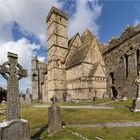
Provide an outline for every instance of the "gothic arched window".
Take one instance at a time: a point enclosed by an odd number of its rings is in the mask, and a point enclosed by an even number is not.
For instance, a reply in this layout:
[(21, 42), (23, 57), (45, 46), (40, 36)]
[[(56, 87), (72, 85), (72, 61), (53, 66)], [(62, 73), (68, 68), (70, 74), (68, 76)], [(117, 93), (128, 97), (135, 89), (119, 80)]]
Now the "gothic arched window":
[(124, 56), (124, 64), (125, 72), (125, 76), (128, 77), (128, 55), (126, 53)]

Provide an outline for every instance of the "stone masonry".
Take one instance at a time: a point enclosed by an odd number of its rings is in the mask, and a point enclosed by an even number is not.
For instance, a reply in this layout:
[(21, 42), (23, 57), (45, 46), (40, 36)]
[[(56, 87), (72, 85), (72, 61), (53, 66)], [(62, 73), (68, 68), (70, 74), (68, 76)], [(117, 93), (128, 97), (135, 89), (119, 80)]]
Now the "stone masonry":
[[(72, 96), (72, 100), (91, 100), (97, 97), (97, 98), (112, 97), (113, 95), (112, 87), (114, 87), (118, 94), (118, 97), (136, 97), (137, 89), (134, 80), (139, 75), (138, 70), (138, 65), (140, 65), (140, 24), (133, 26), (127, 26), (122, 33), (120, 37), (111, 39), (108, 44), (103, 44), (99, 43), (96, 37), (91, 33), (89, 29), (85, 29), (82, 35), (77, 33), (69, 39), (67, 34), (68, 30), (68, 15), (62, 11), (54, 7), (53, 6), (47, 17), (46, 24), (47, 22), (47, 64), (45, 64), (45, 73), (42, 77), (43, 81), (41, 87), (42, 101), (45, 102), (49, 101), (54, 94), (59, 100), (63, 100), (63, 94), (66, 92)], [(37, 90), (38, 86), (33, 79), (33, 96), (37, 97), (39, 93)]]
[(20, 108), (19, 89), (19, 84), (18, 82), (21, 78), (26, 77), (27, 77), (27, 70), (24, 70), (20, 64), (18, 62), (18, 58), (17, 54), (9, 53), (8, 54), (8, 61), (0, 65), (0, 74), (6, 79), (8, 83), (7, 88), (7, 106), (6, 110), (7, 110), (6, 120), (5, 120), (1, 123), (0, 124), (0, 140), (28, 140), (30, 139), (29, 130), (29, 123), (27, 120), (21, 119), (20, 118)]
[(32, 97), (33, 101), (38, 101), (39, 103), (42, 99), (42, 86), (44, 83), (43, 84), (44, 80), (44, 76), (46, 71), (47, 71), (46, 66), (46, 64), (42, 62), (39, 62), (36, 56), (34, 56), (32, 60)]
[(81, 36), (79, 33), (77, 33), (69, 39), (68, 36), (68, 15), (64, 12), (54, 7), (52, 7), (48, 15), (46, 20), (47, 26), (47, 64), (43, 64), (43, 72), (40, 77), (40, 72), (38, 72), (39, 68), (38, 63), (37, 57), (34, 57), (32, 61), (32, 87), (33, 101), (37, 101), (41, 99), (44, 102), (50, 101), (50, 99), (54, 94), (58, 100), (63, 100), (63, 94), (66, 92), (71, 95), (72, 100), (91, 100), (96, 97), (98, 98), (102, 98), (106, 97), (106, 86), (107, 84), (105, 64), (100, 49), (100, 45), (96, 37), (88, 30), (90, 29), (86, 29)]
[(112, 38), (107, 46), (101, 47), (106, 49), (103, 50), (103, 55), (106, 66), (107, 76), (108, 81), (107, 86), (107, 91), (109, 95), (112, 91), (111, 90), (111, 86), (114, 86), (117, 90), (120, 97), (124, 96), (124, 95), (128, 97), (136, 97), (137, 91), (137, 86), (134, 81), (134, 80), (138, 75), (139, 77), (138, 66), (139, 64), (140, 66), (140, 24), (133, 26), (127, 26), (123, 32), (122, 33), (120, 37), (116, 38)]

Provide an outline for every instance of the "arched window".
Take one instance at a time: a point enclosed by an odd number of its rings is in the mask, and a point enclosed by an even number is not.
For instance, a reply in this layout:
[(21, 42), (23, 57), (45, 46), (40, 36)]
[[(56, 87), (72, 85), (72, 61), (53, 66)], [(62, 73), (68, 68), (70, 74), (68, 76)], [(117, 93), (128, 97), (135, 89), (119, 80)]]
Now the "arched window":
[(125, 72), (125, 76), (128, 77), (128, 55), (126, 53), (124, 56), (124, 66)]
[(136, 51), (136, 66), (137, 76), (139, 76), (139, 72), (140, 62), (140, 50), (138, 48)]
[(110, 74), (111, 80), (112, 82), (110, 83), (114, 84), (115, 78), (114, 77), (114, 73), (112, 71)]

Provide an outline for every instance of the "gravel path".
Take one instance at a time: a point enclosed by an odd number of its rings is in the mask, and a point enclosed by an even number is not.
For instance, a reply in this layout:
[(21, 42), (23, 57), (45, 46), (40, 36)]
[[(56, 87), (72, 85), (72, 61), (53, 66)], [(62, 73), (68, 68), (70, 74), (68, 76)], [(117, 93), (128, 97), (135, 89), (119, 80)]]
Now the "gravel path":
[[(111, 109), (122, 108), (126, 108), (128, 107), (120, 106), (108, 106), (94, 105), (83, 105), (81, 106), (60, 106), (60, 108), (66, 108), (70, 109), (68, 108), (73, 109), (86, 109), (84, 108), (91, 109)], [(51, 106), (47, 105), (35, 105), (32, 107), (39, 108), (47, 108)]]
[(138, 122), (127, 122), (119, 123), (121, 122), (117, 123), (104, 123), (90, 124), (72, 124), (70, 125), (70, 124), (66, 126), (71, 126), (82, 127), (83, 128), (84, 126), (84, 128), (88, 127), (92, 128), (99, 127), (122, 127), (135, 126), (135, 127), (140, 126), (140, 121)]

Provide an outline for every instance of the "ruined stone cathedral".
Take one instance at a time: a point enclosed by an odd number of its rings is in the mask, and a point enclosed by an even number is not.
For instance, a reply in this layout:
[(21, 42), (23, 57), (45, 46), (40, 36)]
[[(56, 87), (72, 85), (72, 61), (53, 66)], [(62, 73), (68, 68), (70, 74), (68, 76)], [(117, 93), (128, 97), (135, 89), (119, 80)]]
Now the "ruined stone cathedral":
[(109, 97), (111, 92), (111, 87), (114, 86), (118, 91), (119, 97), (125, 94), (128, 96), (134, 96), (136, 93), (136, 87), (132, 80), (138, 75), (138, 68), (140, 60), (139, 52), (140, 44), (140, 25), (127, 27), (119, 38), (112, 38), (108, 44), (103, 44), (99, 43), (95, 35), (94, 35), (86, 28), (82, 35), (76, 33), (72, 38), (68, 39), (68, 15), (62, 11), (54, 7), (52, 7), (48, 15), (46, 20), (47, 28), (47, 63), (39, 62), (36, 56), (32, 59), (32, 93), (33, 101), (37, 101), (48, 102), (54, 94), (59, 100), (63, 100), (64, 93), (67, 93), (71, 95), (72, 100), (79, 100), (83, 101), (92, 100), (94, 97), (101, 98)]

